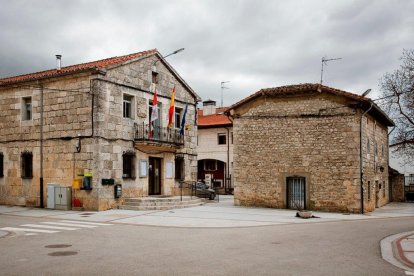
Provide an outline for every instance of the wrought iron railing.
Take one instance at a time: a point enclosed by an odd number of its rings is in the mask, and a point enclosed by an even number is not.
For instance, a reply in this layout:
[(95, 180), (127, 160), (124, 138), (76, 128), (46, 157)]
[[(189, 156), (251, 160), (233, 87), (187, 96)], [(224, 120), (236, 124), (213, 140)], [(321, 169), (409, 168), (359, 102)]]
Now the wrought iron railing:
[(406, 186), (413, 185), (414, 185), (414, 176), (412, 175), (408, 175), (410, 176), (405, 176), (405, 184)]
[(184, 145), (184, 136), (180, 134), (180, 131), (176, 129), (172, 129), (164, 127), (156, 126), (152, 126), (148, 124), (135, 124), (135, 140), (142, 141), (149, 141), (163, 143), (167, 143), (177, 145)]

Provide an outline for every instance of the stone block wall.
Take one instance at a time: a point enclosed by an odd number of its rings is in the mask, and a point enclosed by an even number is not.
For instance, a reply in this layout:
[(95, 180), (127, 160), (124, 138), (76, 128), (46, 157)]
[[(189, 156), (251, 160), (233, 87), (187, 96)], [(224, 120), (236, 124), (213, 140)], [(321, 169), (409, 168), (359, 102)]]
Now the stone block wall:
[(357, 110), (349, 108), (346, 100), (337, 96), (322, 94), (316, 94), (312, 96), (301, 97), (293, 96), (289, 97), (267, 98), (263, 97), (244, 105), (234, 113), (242, 115), (234, 120), (234, 144), (235, 204), (244, 205), (286, 208), (286, 178), (290, 176), (300, 176), (306, 178), (307, 198), (307, 208), (314, 210), (349, 212), (360, 212), (359, 141), (359, 119)]

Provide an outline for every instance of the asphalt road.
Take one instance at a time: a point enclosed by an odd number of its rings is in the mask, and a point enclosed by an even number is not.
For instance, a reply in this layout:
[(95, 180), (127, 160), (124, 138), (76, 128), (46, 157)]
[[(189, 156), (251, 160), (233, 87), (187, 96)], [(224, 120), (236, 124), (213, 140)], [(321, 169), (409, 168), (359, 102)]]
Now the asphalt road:
[[(218, 229), (158, 227), (142, 226), (113, 223), (109, 226), (100, 226), (56, 233), (43, 233), (33, 236), (19, 235), (0, 238), (0, 275), (7, 275), (405, 275), (404, 271), (382, 260), (379, 241), (390, 234), (414, 230), (414, 217), (381, 219), (267, 226), (242, 228), (224, 228)], [(45, 218), (20, 217), (0, 214), (0, 227), (41, 222)], [(48, 246), (65, 245), (69, 247), (55, 248), (48, 248)]]

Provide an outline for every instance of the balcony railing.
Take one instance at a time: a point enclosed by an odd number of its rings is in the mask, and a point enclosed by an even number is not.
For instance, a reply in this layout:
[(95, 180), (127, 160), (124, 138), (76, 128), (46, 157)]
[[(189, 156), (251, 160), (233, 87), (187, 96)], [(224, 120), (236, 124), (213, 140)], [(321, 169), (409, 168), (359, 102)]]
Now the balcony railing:
[(176, 145), (184, 145), (184, 136), (180, 135), (180, 131), (176, 129), (172, 129), (164, 127), (155, 126), (155, 127), (151, 126), (148, 124), (135, 124), (135, 140), (140, 141), (144, 141), (162, 143), (166, 143)]
[(405, 176), (405, 184), (406, 186), (413, 185), (414, 185), (414, 176), (412, 175), (408, 175), (410, 176)]

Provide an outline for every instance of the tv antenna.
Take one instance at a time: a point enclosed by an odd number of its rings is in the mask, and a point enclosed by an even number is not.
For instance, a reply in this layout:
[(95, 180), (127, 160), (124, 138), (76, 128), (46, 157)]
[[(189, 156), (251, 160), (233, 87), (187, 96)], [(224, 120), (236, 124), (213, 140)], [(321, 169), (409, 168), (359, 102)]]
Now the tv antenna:
[(221, 84), (221, 107), (223, 107), (223, 90), (226, 89), (230, 89), (223, 84), (231, 82), (229, 81), (222, 81)]
[(339, 60), (343, 58), (335, 58), (329, 59), (325, 57), (322, 57), (321, 66), (321, 77), (320, 84), (322, 84), (323, 80), (323, 71), (324, 65), (328, 65), (327, 62), (330, 61)]

